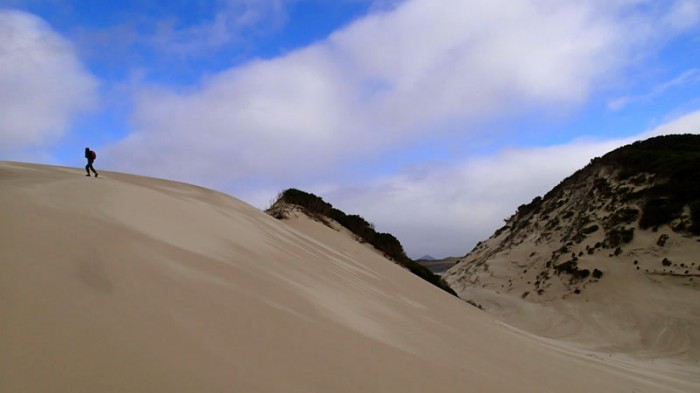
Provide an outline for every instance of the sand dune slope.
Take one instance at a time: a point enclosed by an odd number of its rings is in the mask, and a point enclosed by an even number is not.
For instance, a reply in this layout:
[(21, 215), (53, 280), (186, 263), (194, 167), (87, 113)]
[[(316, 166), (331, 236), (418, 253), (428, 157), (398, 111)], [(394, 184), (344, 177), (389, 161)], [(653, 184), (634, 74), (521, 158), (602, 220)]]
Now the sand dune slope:
[(85, 178), (78, 169), (0, 162), (0, 392), (540, 392), (700, 392), (699, 381), (632, 362), (610, 361), (532, 337), (508, 326), (411, 275), (345, 235), (304, 218), (281, 222), (238, 200), (216, 192), (184, 184), (107, 172), (103, 179)]
[[(694, 231), (691, 205), (687, 204), (677, 216), (647, 207), (692, 195), (692, 182), (685, 178), (698, 167), (697, 161), (683, 161), (688, 157), (695, 157), (697, 153), (684, 153), (689, 144), (681, 142), (674, 152), (660, 147), (648, 149), (645, 159), (635, 158), (637, 163), (651, 161), (654, 156), (677, 160), (643, 172), (631, 165), (604, 163), (610, 156), (631, 154), (627, 153), (648, 141), (612, 153), (570, 176), (549, 192), (520, 207), (490, 238), (480, 243), (443, 276), (460, 296), (482, 306), (486, 311), (507, 323), (539, 336), (574, 342), (585, 348), (615, 356), (629, 356), (655, 363), (668, 362), (678, 363), (679, 367), (695, 367), (696, 379), (700, 379), (700, 262), (700, 237)], [(660, 171), (673, 167), (674, 178)], [(651, 226), (649, 216), (657, 220)]]

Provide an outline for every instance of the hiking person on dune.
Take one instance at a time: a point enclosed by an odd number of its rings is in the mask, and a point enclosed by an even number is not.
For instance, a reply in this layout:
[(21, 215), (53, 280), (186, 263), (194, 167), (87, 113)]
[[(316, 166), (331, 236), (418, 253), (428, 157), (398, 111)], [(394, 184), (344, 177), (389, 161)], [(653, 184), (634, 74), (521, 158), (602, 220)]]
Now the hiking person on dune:
[(87, 174), (86, 176), (90, 177), (90, 169), (95, 175), (95, 177), (98, 177), (98, 173), (96, 171), (93, 166), (93, 163), (96, 158), (96, 153), (93, 151), (88, 148), (90, 147), (86, 147), (85, 150), (85, 157), (87, 160), (87, 164), (85, 167)]

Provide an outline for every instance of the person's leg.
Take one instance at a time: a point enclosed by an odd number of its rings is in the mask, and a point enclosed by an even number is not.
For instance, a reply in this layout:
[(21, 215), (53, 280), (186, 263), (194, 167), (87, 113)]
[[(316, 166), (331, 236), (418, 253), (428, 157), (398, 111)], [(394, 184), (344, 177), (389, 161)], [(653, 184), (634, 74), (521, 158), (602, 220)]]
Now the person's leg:
[(95, 177), (98, 177), (98, 173), (97, 172), (94, 168), (92, 164), (92, 162), (90, 162), (89, 167), (95, 175)]
[(89, 168), (91, 167), (91, 163), (87, 162), (89, 163), (85, 166), (86, 174), (87, 172), (86, 176), (90, 176), (90, 173)]

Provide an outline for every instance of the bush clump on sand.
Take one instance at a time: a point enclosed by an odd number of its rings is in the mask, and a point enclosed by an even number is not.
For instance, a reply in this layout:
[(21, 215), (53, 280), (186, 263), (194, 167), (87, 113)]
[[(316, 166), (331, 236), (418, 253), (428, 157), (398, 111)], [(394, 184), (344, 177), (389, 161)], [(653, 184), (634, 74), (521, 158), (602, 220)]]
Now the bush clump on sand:
[(543, 201), (542, 197), (537, 196), (528, 204), (523, 204), (518, 207), (517, 212), (518, 219), (521, 219), (526, 216), (537, 211), (542, 205)]
[[(350, 231), (362, 242), (368, 243), (381, 252), (389, 259), (406, 268), (414, 274), (449, 293), (457, 297), (455, 292), (438, 276), (425, 267), (408, 258), (399, 240), (391, 234), (376, 232), (374, 226), (359, 215), (348, 215), (317, 196), (294, 188), (290, 188), (280, 193), (273, 207), (281, 203), (285, 203), (300, 206), (307, 215), (327, 224), (327, 219), (332, 219)], [(270, 208), (267, 212), (272, 212), (275, 217), (274, 209)]]
[(596, 232), (599, 228), (599, 226), (595, 224), (585, 228), (582, 230), (583, 234), (587, 235)]
[(599, 177), (594, 180), (593, 189), (600, 193), (601, 195), (606, 196), (611, 196), (612, 194), (612, 188), (611, 188), (609, 183), (605, 178)]
[(659, 237), (656, 244), (661, 247), (664, 247), (666, 243), (670, 237), (668, 234), (663, 234), (659, 236)]
[(680, 200), (663, 197), (648, 199), (643, 208), (643, 212), (639, 224), (641, 229), (653, 228), (657, 228), (661, 225), (666, 224), (681, 216), (684, 206)]
[(328, 217), (333, 207), (322, 199), (316, 195), (292, 188), (290, 188), (278, 194), (277, 202), (281, 201), (290, 204), (299, 206), (303, 208), (305, 213), (312, 216), (318, 215)]
[[(691, 206), (691, 215), (700, 217), (700, 184), (697, 180), (700, 176), (700, 136), (689, 134), (683, 135), (671, 135), (655, 137), (626, 146), (607, 154), (598, 161), (602, 164), (620, 168), (619, 179), (638, 177), (642, 174), (649, 174), (651, 178), (656, 179), (652, 186), (641, 191), (637, 196), (645, 201), (640, 221), (641, 229), (656, 228), (661, 225), (669, 223), (680, 216), (685, 206)], [(693, 220), (693, 224), (688, 230), (694, 234), (700, 235), (700, 220)]]
[(598, 279), (599, 279), (603, 276), (603, 272), (600, 270), (596, 268), (595, 268), (592, 274), (593, 278)]
[(606, 232), (606, 237), (604, 241), (604, 247), (609, 248), (616, 248), (622, 244), (628, 243), (632, 241), (634, 237), (634, 228), (614, 228)]
[(690, 205), (691, 215), (691, 225), (689, 229), (692, 234), (700, 235), (700, 200), (694, 202)]
[(639, 210), (631, 207), (627, 207), (616, 211), (616, 212), (611, 215), (608, 221), (608, 224), (611, 228), (620, 224), (629, 224), (636, 221), (639, 217)]
[(587, 269), (579, 269), (577, 259), (572, 260), (568, 261), (554, 267), (557, 274), (566, 273), (571, 276), (570, 282), (573, 283), (582, 280), (586, 278), (590, 275), (590, 271)]

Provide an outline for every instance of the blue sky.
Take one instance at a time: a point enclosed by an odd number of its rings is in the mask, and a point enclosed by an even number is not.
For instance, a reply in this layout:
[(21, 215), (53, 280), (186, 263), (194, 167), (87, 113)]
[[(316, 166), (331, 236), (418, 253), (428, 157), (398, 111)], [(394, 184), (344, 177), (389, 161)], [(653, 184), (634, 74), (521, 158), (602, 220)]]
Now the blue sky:
[(393, 0), (262, 0), (134, 1), (0, 0), (0, 159), (83, 167), (82, 149), (88, 145), (98, 151), (97, 168), (185, 181), (220, 190), (261, 208), (267, 207), (279, 191), (294, 186), (317, 194), (344, 211), (359, 214), (400, 239), (411, 257), (464, 255), (479, 241), (488, 237), (520, 205), (542, 194), (594, 158), (628, 142), (663, 133), (700, 133), (700, 1), (694, 0)]

